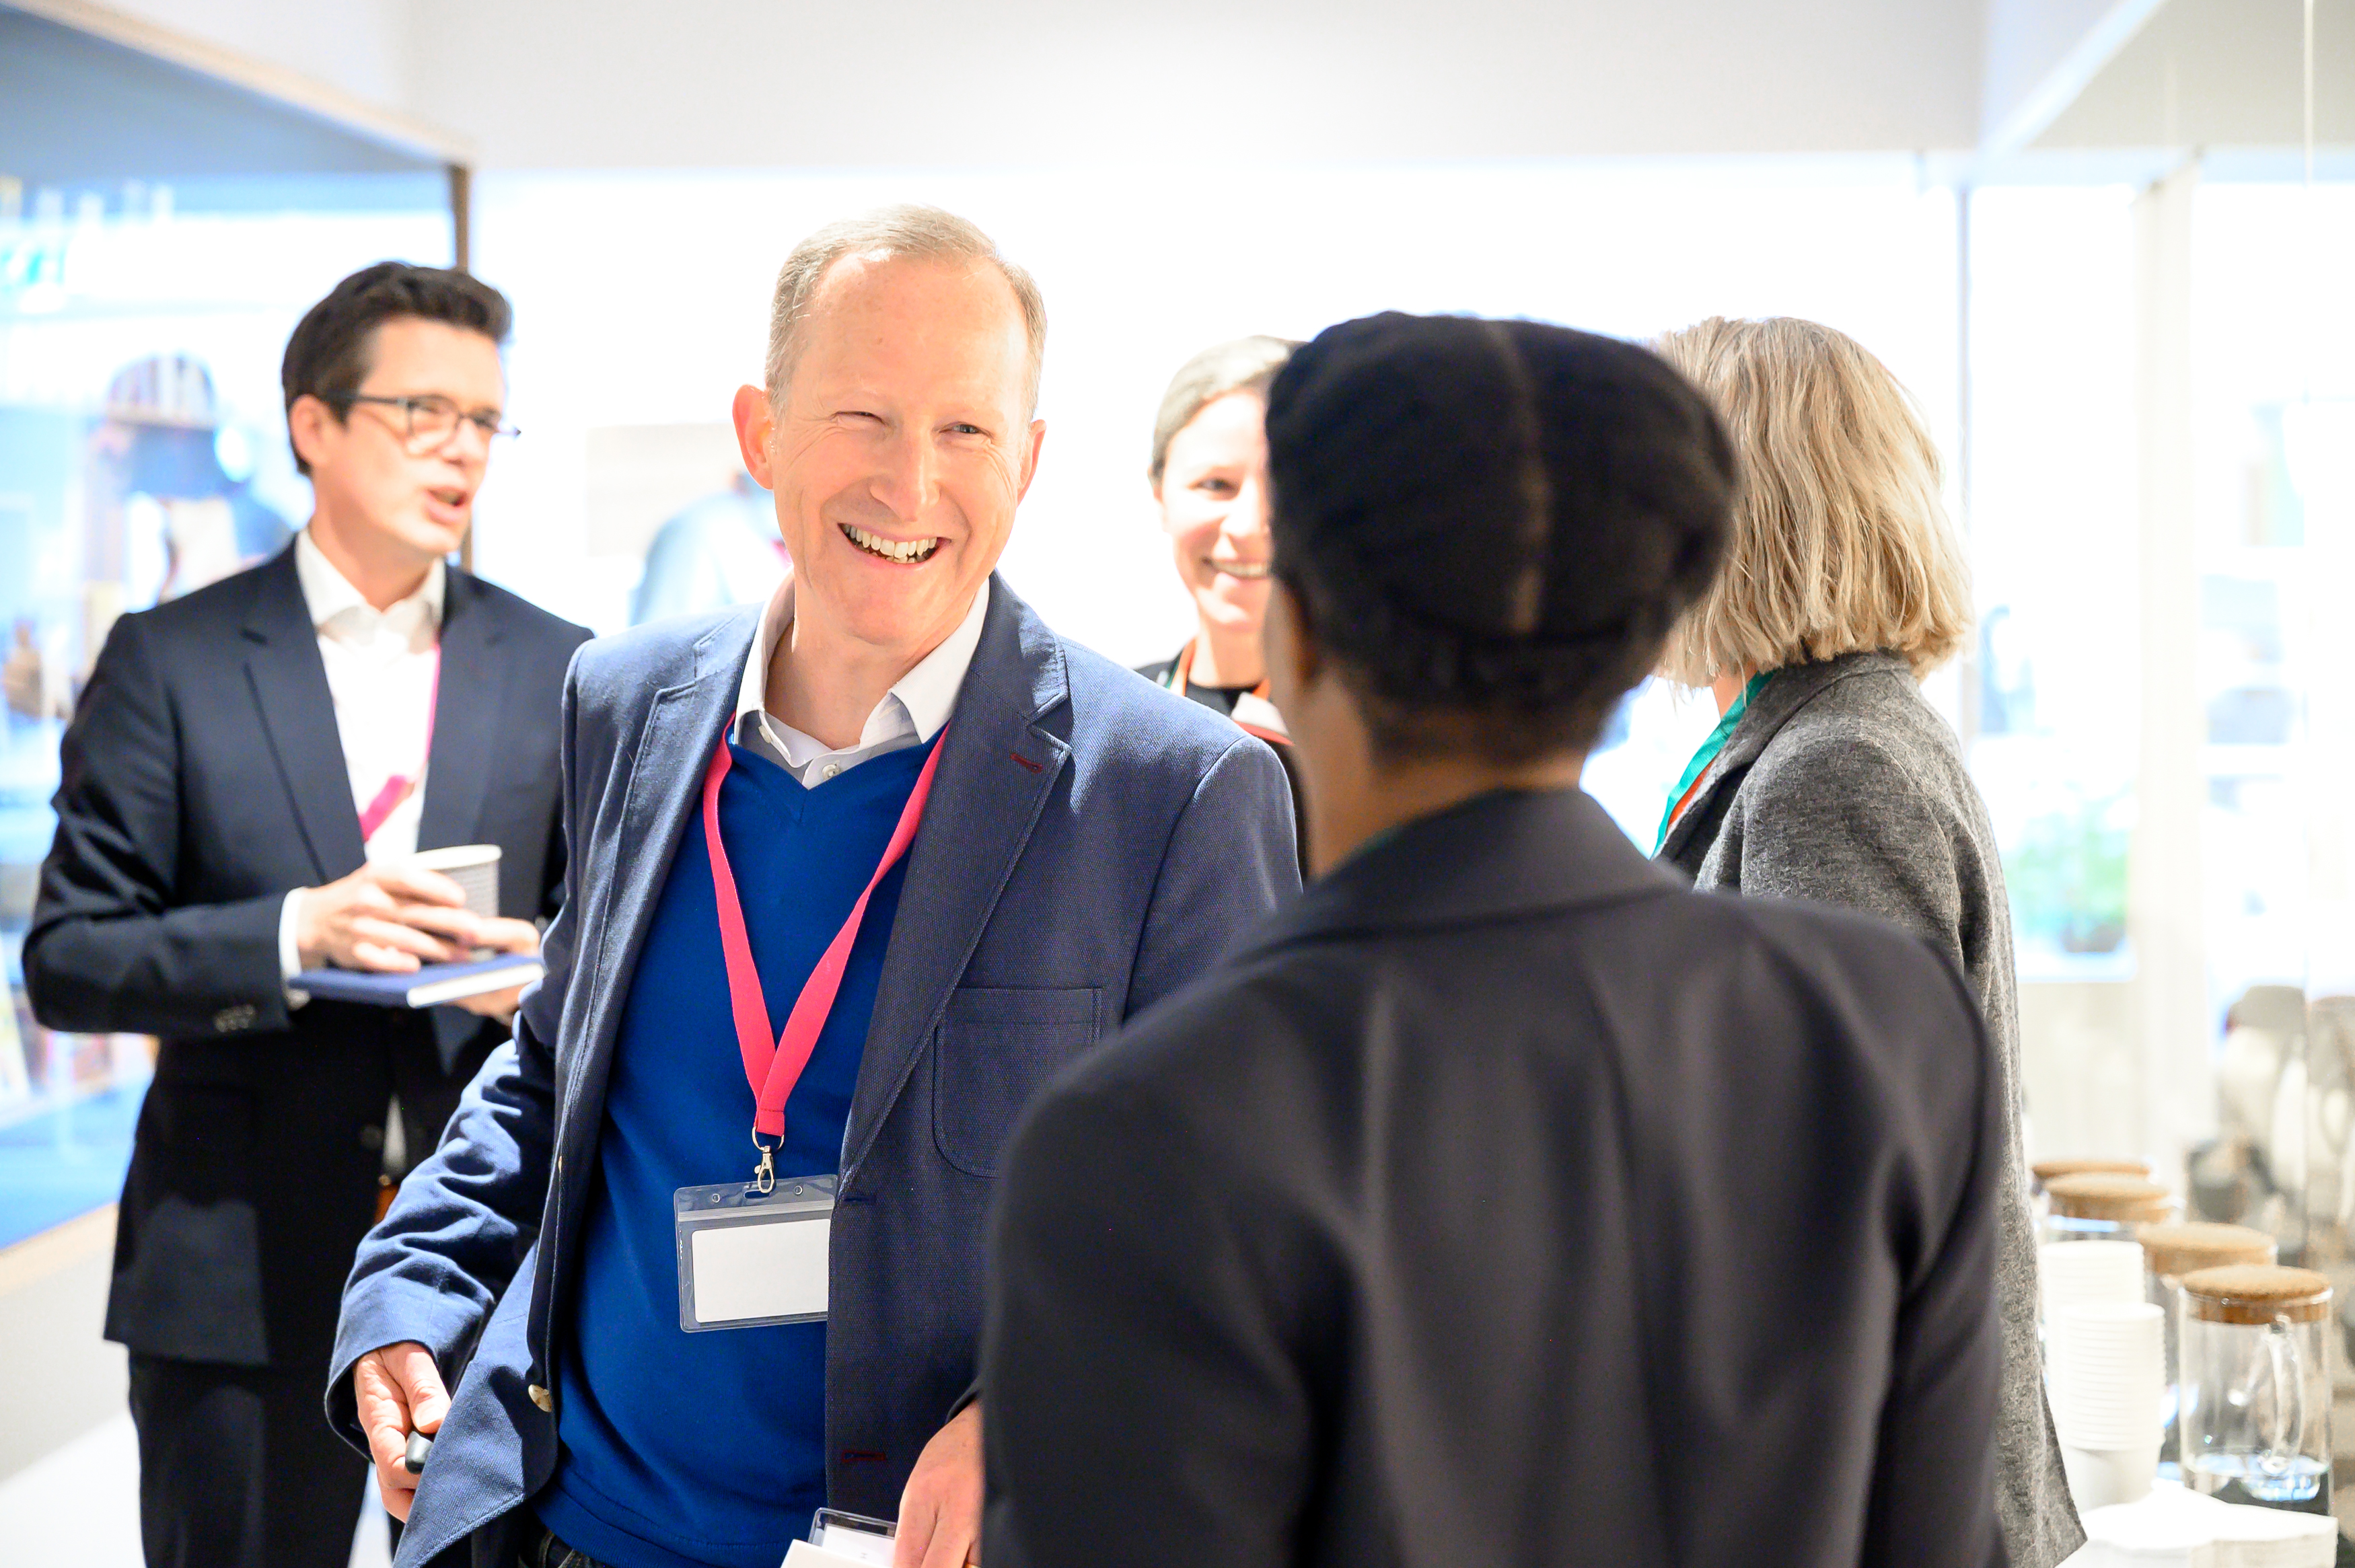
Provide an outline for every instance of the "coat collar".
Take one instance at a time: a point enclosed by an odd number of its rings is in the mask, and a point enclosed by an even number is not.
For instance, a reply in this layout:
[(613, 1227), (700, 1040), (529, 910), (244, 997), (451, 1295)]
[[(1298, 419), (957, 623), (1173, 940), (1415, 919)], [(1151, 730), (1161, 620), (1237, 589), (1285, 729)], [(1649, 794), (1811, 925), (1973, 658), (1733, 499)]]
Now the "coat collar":
[(365, 853), (332, 696), (291, 546), (250, 575), (250, 592), (240, 631), (248, 645), (244, 667), (249, 687), (315, 871), (322, 884), (345, 875), (363, 864)]
[(494, 764), (518, 669), (515, 662), (497, 656), (504, 627), (481, 583), (467, 574), (452, 568), (446, 574), (440, 625), (441, 674), (437, 686), (432, 746), (419, 823), (418, 847), (422, 850), (471, 842), (479, 838)]
[[(1717, 801), (1741, 780), (1784, 726), (1817, 695), (1843, 680), (1894, 672), (1912, 679), (1910, 664), (1900, 655), (1879, 651), (1856, 652), (1776, 670), (1747, 707), (1731, 736), (1697, 783), (1692, 802), (1678, 818), (1660, 847), (1657, 860), (1681, 862), (1697, 839), (1705, 843), (1715, 838), (1716, 824), (1723, 813)], [(1709, 825), (1706, 838), (1700, 837), (1704, 824)]]
[(1579, 789), (1493, 791), (1410, 823), (1370, 844), (1316, 881), (1242, 944), (1239, 954), (1249, 957), (1305, 941), (1469, 924), (1675, 889), (1678, 882), (1643, 856), (1599, 804)]
[(750, 608), (717, 619), (650, 678), (669, 681), (647, 699), (636, 736), (616, 736), (617, 768), (627, 759), (618, 827), (572, 849), (583, 863), (567, 878), (579, 895), (564, 917), (581, 923), (575, 974), (589, 977), (581, 1013), (587, 1031), (580, 1068), (564, 1088), (559, 1122), (592, 1147), (628, 985), (703, 780), (706, 763), (728, 726), (741, 671), (758, 628), (758, 611)]
[(846, 1130), (841, 1178), (847, 1189), (909, 1079), (924, 1041), (934, 1031), (1071, 754), (1068, 670), (1061, 642), (1000, 578), (992, 576), (987, 613), (943, 740), (932, 800), (910, 857)]

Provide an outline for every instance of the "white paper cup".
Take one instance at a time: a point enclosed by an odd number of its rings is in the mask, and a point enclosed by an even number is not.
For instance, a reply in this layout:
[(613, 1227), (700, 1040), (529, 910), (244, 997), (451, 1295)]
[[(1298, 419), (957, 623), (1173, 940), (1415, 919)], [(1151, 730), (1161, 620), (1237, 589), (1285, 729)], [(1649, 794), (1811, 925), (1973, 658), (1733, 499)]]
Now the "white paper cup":
[(2155, 1435), (2147, 1444), (2128, 1448), (2092, 1448), (2080, 1446), (2064, 1439), (2061, 1446), (2064, 1475), (2080, 1513), (2113, 1505), (2137, 1501), (2150, 1493), (2158, 1458), (2159, 1443)]
[(2100, 1240), (2045, 1244), (2040, 1250), (2040, 1296), (2049, 1331), (2061, 1308), (2081, 1303), (2105, 1301), (2129, 1303), (2144, 1301), (2145, 1255), (2139, 1242)]
[(2051, 1343), (2056, 1368), (2054, 1414), (2062, 1442), (2092, 1451), (2134, 1451), (2159, 1440), (2164, 1377), (2162, 1310), (2153, 1304), (2084, 1303), (2062, 1308)]
[(464, 907), (478, 917), (492, 918), (499, 916), (498, 874), (502, 851), (497, 844), (477, 844), (445, 847), (419, 853), (410, 863), (421, 869), (437, 872), (457, 883), (464, 895)]

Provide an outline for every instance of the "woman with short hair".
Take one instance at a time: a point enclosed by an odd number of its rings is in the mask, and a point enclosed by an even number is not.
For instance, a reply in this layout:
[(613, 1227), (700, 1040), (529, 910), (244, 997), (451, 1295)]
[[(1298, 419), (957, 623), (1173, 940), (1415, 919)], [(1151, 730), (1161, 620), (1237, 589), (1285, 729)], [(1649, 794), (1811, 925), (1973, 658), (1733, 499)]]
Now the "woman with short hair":
[(1671, 795), (1657, 853), (1704, 888), (1810, 899), (1877, 914), (1917, 933), (1955, 962), (1976, 995), (1999, 1054), (2004, 1083), (2006, 1189), (1998, 1276), (2006, 1361), (1998, 1446), (1998, 1505), (2015, 1568), (2052, 1568), (2083, 1542), (2042, 1388), (2035, 1247), (2019, 1125), (2019, 1034), (2011, 921), (1996, 838), (1954, 732), (1924, 698), (1919, 683), (1962, 647), (1971, 618), (1968, 571), (1942, 503), (1939, 453), (1909, 395), (1881, 364), (1849, 336), (1810, 321), (1710, 319), (1661, 338), (1654, 346), (1713, 399), (1739, 450), (1745, 480), (1723, 570), (1669, 639), (1664, 672), (1684, 685), (1712, 690), (1722, 717)]
[(1270, 700), (1260, 634), (1268, 598), (1271, 556), (1266, 487), (1265, 397), (1273, 380), (1296, 344), (1289, 340), (1255, 335), (1222, 342), (1195, 355), (1173, 376), (1156, 412), (1148, 475), (1180, 580), (1196, 607), (1197, 632), (1168, 660), (1140, 667), (1137, 672), (1179, 695), (1220, 712), (1272, 746), (1290, 774), (1298, 814), (1300, 788), (1284, 722)]

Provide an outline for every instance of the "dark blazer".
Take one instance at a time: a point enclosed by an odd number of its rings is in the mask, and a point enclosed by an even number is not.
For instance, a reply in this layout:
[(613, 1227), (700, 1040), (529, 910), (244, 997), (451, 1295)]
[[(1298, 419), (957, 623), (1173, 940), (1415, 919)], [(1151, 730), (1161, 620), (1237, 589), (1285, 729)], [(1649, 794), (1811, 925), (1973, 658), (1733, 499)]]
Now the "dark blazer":
[(1660, 854), (1703, 890), (1806, 899), (1880, 916), (1916, 933), (1948, 956), (1964, 973), (1982, 1011), (1999, 1064), (2007, 1182), (1998, 1213), (1998, 1302), (2004, 1332), (2005, 1374), (1998, 1424), (1998, 1505), (2014, 1568), (2055, 1568), (2085, 1540), (2064, 1476), (2056, 1429), (2047, 1404), (2039, 1329), (2038, 1258), (2019, 1119), (2019, 1026), (2011, 922), (1998, 844), (1954, 731), (1928, 703), (1904, 658), (1889, 652), (1859, 652), (1774, 671), (1698, 782), (1693, 800), (1667, 837)]
[(1044, 1094), (1010, 1149), (993, 1235), (986, 1361), (989, 1568), (1446, 1564), (1653, 1567), (1755, 1563), (1975, 1568), (2000, 1561), (1989, 1477), (1998, 1350), (1990, 1282), (2000, 1135), (1992, 1058), (1960, 978), (1913, 938), (1858, 916), (1695, 895), (1645, 861), (1589, 797), (1574, 791), (1488, 794), (1365, 847), (1262, 929), (1219, 974), (1153, 1012)]
[[(1261, 741), (1056, 636), (996, 577), (983, 630), (944, 736), (932, 800), (911, 853), (840, 1155), (840, 1202), (833, 1225), (826, 1403), (829, 1506), (890, 1518), (915, 1459), (974, 1377), (981, 1315), (983, 1224), (1005, 1139), (1035, 1089), (1130, 1015), (1202, 974), (1234, 937), (1298, 884), (1282, 768)], [(511, 1511), (547, 1484), (558, 1458), (552, 1368), (568, 1319), (616, 1038), (635, 962), (715, 744), (731, 718), (759, 612), (750, 608), (652, 625), (591, 644), (573, 667), (564, 706), (568, 895), (546, 945), (549, 974), (523, 1007), (516, 1034), (472, 1085), (448, 1137), (363, 1245), (346, 1293), (327, 1395), (331, 1418), (358, 1446), (348, 1372), (368, 1350), (412, 1339), (432, 1348), (446, 1372), (478, 1340), (423, 1475), (398, 1562), (418, 1564), (468, 1541), (474, 1563), (509, 1568)]]
[[(105, 1333), (140, 1354), (245, 1365), (323, 1365), (349, 1258), (373, 1216), (388, 1100), (398, 1088), (414, 1150), (432, 1144), (463, 1086), (505, 1030), (453, 1008), (430, 1017), (320, 1001), (289, 1012), (277, 938), (285, 893), (348, 874), (365, 859), (332, 698), (291, 548), (260, 567), (114, 624), (63, 744), (58, 821), (22, 961), (37, 1017), (59, 1030), (154, 1033), (163, 1041), (122, 1200)], [(501, 845), (501, 912), (522, 918), (550, 914), (563, 869), (555, 736), (564, 668), (586, 632), (454, 567), (447, 574), (440, 690), (419, 835), (421, 848), (484, 842)]]

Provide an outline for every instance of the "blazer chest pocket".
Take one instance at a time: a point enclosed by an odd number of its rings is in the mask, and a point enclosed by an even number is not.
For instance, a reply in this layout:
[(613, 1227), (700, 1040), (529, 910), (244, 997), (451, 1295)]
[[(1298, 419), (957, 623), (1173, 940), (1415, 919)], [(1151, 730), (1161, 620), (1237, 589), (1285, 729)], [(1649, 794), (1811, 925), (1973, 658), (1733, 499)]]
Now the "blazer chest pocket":
[(1005, 1142), (1031, 1098), (1057, 1071), (1083, 1054), (1099, 1037), (1099, 988), (966, 988), (954, 991), (933, 1043), (933, 1107), (936, 1143), (944, 1160), (960, 1171), (979, 1177), (994, 1177)]

